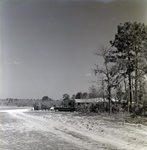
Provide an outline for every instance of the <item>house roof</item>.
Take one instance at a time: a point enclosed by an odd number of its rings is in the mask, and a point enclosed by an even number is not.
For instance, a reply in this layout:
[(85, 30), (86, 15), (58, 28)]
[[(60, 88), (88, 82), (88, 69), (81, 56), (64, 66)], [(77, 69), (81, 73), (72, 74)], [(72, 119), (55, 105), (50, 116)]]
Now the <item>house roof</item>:
[(100, 102), (109, 101), (105, 99), (105, 100), (102, 98), (92, 98), (90, 99), (75, 99), (75, 102), (78, 103), (95, 103)]
[[(106, 99), (100, 98), (92, 98), (90, 99), (75, 99), (75, 102), (78, 103), (93, 103), (104, 102), (108, 102), (109, 100), (105, 98)], [(110, 99), (114, 102), (118, 102), (119, 101), (113, 98)], [(125, 102), (128, 100), (121, 100), (121, 102)]]

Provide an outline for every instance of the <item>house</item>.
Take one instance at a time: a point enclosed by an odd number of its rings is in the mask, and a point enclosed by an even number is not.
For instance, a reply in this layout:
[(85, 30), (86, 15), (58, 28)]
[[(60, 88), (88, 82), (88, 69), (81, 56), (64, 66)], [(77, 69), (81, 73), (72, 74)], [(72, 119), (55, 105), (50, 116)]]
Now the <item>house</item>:
[(108, 102), (108, 100), (107, 99), (99, 98), (92, 98), (90, 99), (75, 99), (75, 101), (76, 105), (85, 104), (89, 104), (93, 103), (93, 104), (101, 102)]

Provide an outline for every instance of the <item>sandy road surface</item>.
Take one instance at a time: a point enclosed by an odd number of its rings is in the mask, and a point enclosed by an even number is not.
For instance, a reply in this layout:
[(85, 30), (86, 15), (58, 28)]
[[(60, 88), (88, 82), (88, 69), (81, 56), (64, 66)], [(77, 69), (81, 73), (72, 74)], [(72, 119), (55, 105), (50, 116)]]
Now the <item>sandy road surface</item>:
[[(10, 112), (7, 112), (10, 120), (12, 120), (9, 124), (1, 126), (2, 130), (5, 131), (6, 129), (17, 133), (18, 140), (14, 139), (14, 143), (4, 143), (7, 141), (1, 140), (4, 146), (12, 144), (15, 148), (19, 145), (27, 142), (28, 144), (24, 146), (24, 149), (33, 150), (35, 145), (37, 145), (38, 150), (45, 149), (54, 149), (71, 150), (75, 149), (84, 150), (88, 149), (89, 150), (106, 150), (104, 149), (111, 150), (147, 150), (147, 127), (142, 125), (132, 125), (121, 123), (117, 123), (104, 120), (98, 117), (75, 116), (72, 114), (57, 113), (43, 112), (22, 112), (18, 111)], [(20, 139), (18, 137), (21, 135)], [(14, 144), (17, 143), (17, 145)]]

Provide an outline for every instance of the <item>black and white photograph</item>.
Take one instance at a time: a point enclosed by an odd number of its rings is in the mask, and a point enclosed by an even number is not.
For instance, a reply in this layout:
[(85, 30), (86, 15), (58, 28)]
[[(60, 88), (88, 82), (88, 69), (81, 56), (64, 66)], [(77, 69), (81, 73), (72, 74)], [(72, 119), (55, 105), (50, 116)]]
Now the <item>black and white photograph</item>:
[(0, 0), (0, 150), (147, 150), (147, 0)]

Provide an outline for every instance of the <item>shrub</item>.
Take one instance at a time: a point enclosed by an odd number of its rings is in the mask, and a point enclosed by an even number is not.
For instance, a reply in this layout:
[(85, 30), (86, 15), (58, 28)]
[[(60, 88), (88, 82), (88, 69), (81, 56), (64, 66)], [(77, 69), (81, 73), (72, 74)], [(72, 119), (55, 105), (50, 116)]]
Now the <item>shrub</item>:
[(34, 109), (35, 110), (40, 110), (40, 106), (38, 102), (37, 102), (33, 105)]

